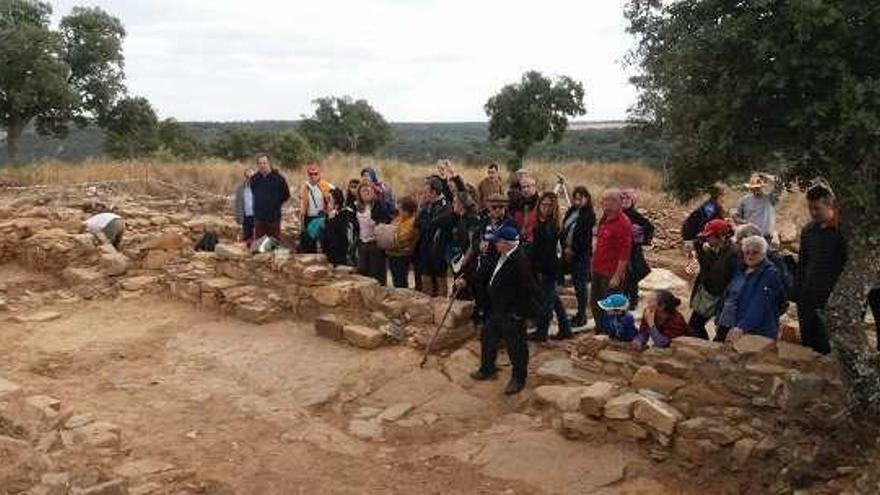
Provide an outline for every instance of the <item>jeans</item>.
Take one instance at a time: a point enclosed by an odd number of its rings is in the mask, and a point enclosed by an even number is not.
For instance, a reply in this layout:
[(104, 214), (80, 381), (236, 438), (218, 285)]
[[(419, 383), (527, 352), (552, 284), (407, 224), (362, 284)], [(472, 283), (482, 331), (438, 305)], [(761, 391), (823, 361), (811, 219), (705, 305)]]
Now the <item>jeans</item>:
[(403, 256), (388, 256), (388, 263), (392, 278), (394, 288), (408, 288), (408, 282), (409, 268), (412, 261), (412, 255), (405, 255)]
[(505, 344), (505, 348), (512, 366), (512, 380), (524, 384), (527, 376), (529, 352), (526, 336), (526, 330), (525, 321), (512, 315), (497, 314), (491, 314), (486, 325), (481, 333), (481, 360), (480, 369), (483, 373), (493, 374), (497, 372), (496, 363), (499, 342), (503, 339)]
[(576, 256), (571, 263), (571, 273), (572, 281), (575, 291), (577, 303), (577, 317), (585, 317), (588, 303), (590, 274), (589, 268), (590, 264), (590, 258), (583, 256)]
[(387, 274), (385, 253), (377, 247), (376, 243), (374, 242), (361, 242), (358, 247), (358, 272), (362, 275), (374, 278), (384, 287), (387, 283)]
[(544, 303), (543, 309), (536, 322), (537, 326), (536, 335), (546, 337), (548, 333), (549, 324), (555, 311), (560, 335), (571, 334), (571, 326), (564, 306), (558, 292), (555, 277), (539, 274), (539, 282), (543, 297)]
[(599, 335), (607, 332), (601, 327), (604, 311), (598, 306), (598, 302), (614, 292), (609, 288), (610, 278), (593, 273), (591, 280), (590, 301), (591, 310), (596, 326), (596, 331)]
[(311, 222), (320, 217), (314, 216), (316, 217), (305, 217), (301, 227), (302, 229), (299, 241), (299, 253), (317, 253), (317, 241), (308, 235), (308, 227)]

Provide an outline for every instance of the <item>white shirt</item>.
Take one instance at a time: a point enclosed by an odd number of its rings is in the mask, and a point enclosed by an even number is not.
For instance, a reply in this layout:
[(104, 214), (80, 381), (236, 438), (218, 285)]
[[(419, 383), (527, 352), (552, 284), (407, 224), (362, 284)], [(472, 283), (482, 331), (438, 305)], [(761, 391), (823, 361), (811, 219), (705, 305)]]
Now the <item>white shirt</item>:
[(322, 191), (318, 185), (312, 185), (309, 181), (305, 184), (308, 188), (308, 202), (307, 217), (313, 217), (318, 216), (324, 209), (324, 200)]
[(105, 227), (111, 222), (116, 219), (121, 219), (119, 215), (109, 212), (105, 212), (92, 216), (85, 221), (86, 228), (90, 233), (95, 234), (102, 232)]
[(518, 241), (511, 250), (506, 253), (501, 255), (497, 261), (496, 266), (490, 279), (489, 285), (492, 285), (496, 276), (500, 269), (506, 261), (519, 247)]

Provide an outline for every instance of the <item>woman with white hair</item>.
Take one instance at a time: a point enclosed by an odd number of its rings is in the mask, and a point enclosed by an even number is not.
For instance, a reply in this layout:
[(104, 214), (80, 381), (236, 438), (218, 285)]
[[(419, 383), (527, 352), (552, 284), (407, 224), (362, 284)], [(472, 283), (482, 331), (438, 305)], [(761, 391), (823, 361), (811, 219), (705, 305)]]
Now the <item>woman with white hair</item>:
[(764, 237), (757, 235), (743, 238), (740, 244), (744, 261), (726, 289), (722, 298), (722, 304), (717, 317), (718, 329), (715, 341), (734, 341), (746, 334), (760, 335), (775, 339), (778, 331), (778, 320), (785, 308), (786, 303), (785, 290), (782, 278), (775, 264), (767, 258), (769, 245)]

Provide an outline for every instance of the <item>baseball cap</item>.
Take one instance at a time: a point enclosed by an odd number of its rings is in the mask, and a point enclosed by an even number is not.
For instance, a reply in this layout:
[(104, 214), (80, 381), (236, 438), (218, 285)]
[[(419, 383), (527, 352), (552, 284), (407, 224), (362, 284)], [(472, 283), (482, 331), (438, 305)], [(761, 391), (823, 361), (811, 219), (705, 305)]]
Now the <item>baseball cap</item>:
[(626, 310), (629, 306), (629, 301), (627, 297), (622, 294), (616, 293), (617, 294), (612, 294), (603, 299), (598, 302), (599, 307), (604, 310)]
[(730, 226), (725, 220), (719, 219), (713, 219), (704, 225), (703, 230), (697, 236), (703, 238), (717, 235), (722, 237), (730, 233)]
[(486, 236), (486, 240), (491, 243), (497, 242), (501, 240), (508, 241), (519, 241), (519, 233), (515, 227), (508, 225), (504, 225), (494, 232)]

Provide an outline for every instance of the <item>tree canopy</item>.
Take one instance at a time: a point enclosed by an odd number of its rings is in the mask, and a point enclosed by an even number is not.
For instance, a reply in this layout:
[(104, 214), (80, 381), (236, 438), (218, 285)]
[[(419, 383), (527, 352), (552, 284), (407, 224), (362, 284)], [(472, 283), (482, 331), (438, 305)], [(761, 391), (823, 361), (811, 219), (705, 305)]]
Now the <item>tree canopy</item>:
[(489, 137), (491, 141), (507, 140), (506, 145), (516, 156), (513, 168), (520, 168), (528, 150), (535, 144), (549, 138), (556, 144), (562, 139), (568, 124), (568, 118), (587, 113), (583, 105), (584, 91), (582, 84), (566, 76), (551, 80), (535, 70), (524, 73), (520, 82), (504, 86), (498, 93), (490, 98), (485, 105), (485, 110), (489, 118)]
[(842, 208), (843, 230), (848, 240), (850, 260), (859, 259), (860, 263), (848, 263), (829, 302), (826, 316), (835, 351), (840, 359), (854, 412), (880, 417), (880, 361), (868, 348), (861, 321), (866, 292), (880, 281), (880, 151), (880, 10), (875, 3), (837, 0), (731, 2), (724, 0), (631, 0), (627, 6), (629, 30), (639, 41), (630, 58), (641, 72), (632, 79), (641, 94), (631, 117), (645, 131), (670, 142), (669, 186), (684, 198), (693, 196), (703, 185), (758, 169), (773, 168), (788, 181), (802, 184), (820, 174), (832, 183)]
[(7, 132), (7, 154), (14, 160), (22, 130), (31, 122), (35, 122), (37, 131), (43, 134), (64, 135), (70, 122), (75, 121), (81, 124), (100, 120), (124, 92), (122, 43), (125, 33), (120, 21), (98, 8), (76, 8), (61, 20), (59, 30), (54, 32), (50, 27), (51, 6), (45, 2), (30, 0), (0, 0), (0, 124)]
[(349, 96), (343, 97), (325, 97), (312, 101), (316, 108), (313, 115), (305, 118), (300, 125), (301, 132), (324, 151), (338, 150), (347, 153), (370, 154), (382, 147), (391, 138), (391, 128), (381, 114), (374, 109), (365, 99), (354, 100)]
[(105, 148), (108, 154), (115, 158), (125, 158), (130, 159), (149, 155), (156, 151), (160, 146), (158, 118), (149, 101), (141, 97), (127, 97), (118, 102), (107, 114), (104, 118), (106, 131)]

